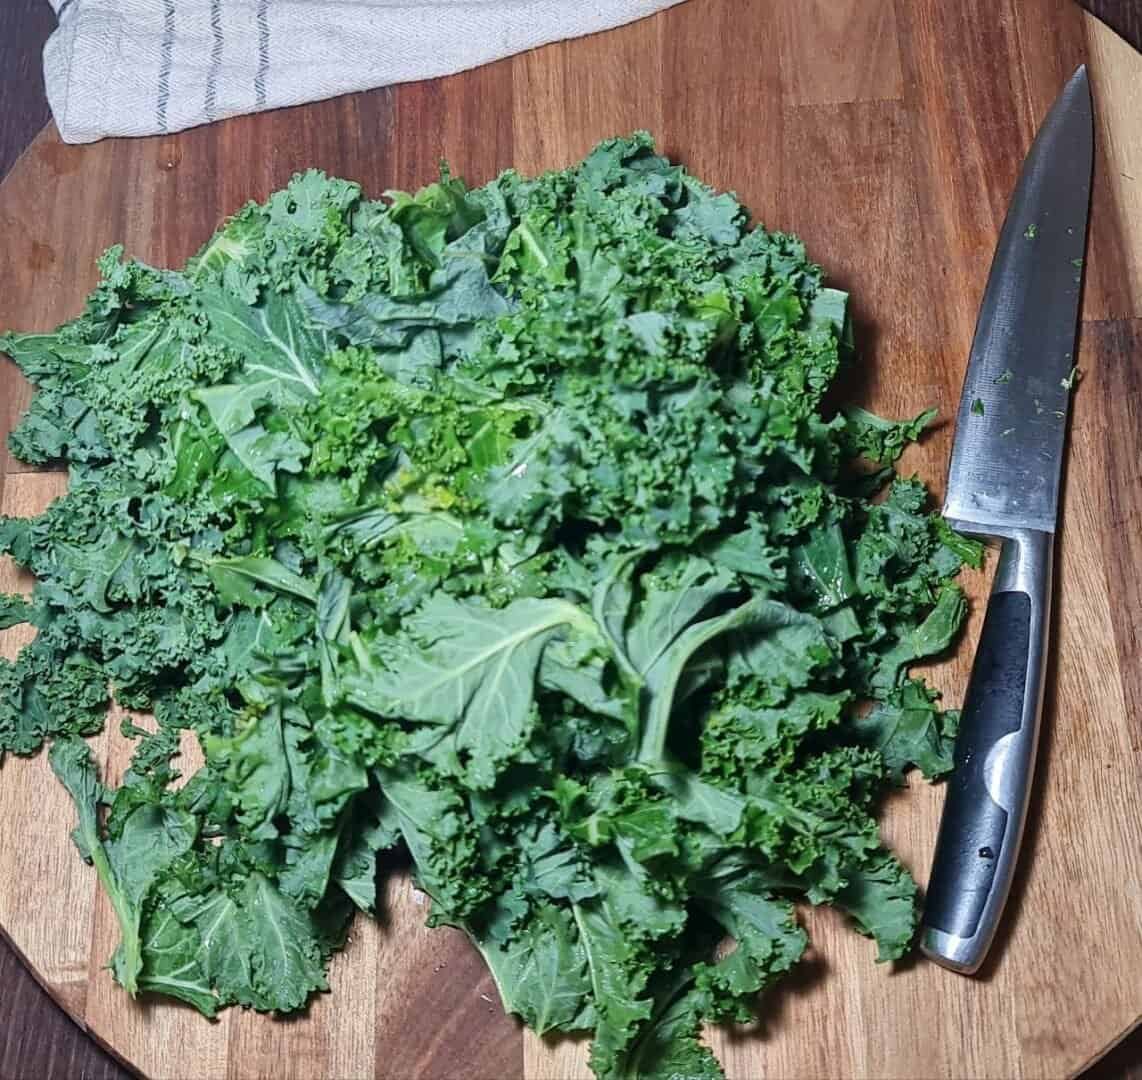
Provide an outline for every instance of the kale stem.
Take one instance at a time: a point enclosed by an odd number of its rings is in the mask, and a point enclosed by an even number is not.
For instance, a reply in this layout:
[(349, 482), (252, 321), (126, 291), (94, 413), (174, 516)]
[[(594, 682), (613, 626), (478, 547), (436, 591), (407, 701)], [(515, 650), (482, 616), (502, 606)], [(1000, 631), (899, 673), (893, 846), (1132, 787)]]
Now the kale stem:
[(81, 828), (84, 844), (114, 910), (119, 924), (121, 937), (121, 959), (115, 966), (115, 973), (122, 986), (134, 997), (138, 992), (137, 977), (142, 967), (141, 946), (139, 920), (128, 899), (123, 892), (105, 851), (96, 820), (93, 812), (81, 814)]

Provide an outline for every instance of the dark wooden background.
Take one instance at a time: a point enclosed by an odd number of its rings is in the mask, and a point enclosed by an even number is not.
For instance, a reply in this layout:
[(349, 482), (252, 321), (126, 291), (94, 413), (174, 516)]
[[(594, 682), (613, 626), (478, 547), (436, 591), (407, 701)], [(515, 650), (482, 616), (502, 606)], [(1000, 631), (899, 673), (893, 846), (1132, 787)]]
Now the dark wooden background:
[[(0, 938), (0, 1080), (125, 1080), (132, 1074), (107, 1055), (63, 1013), (33, 979), (11, 948)], [(39, 53), (55, 22), (47, 0), (0, 0), (0, 180), (5, 176), (19, 155), (48, 120), (49, 114), (43, 88)], [(1142, 1080), (1142, 1034), (1139, 1030), (1084, 1076), (1084, 1080)], [(1084, 6), (1108, 23), (1135, 46), (1142, 49), (1142, 0), (1083, 0)]]

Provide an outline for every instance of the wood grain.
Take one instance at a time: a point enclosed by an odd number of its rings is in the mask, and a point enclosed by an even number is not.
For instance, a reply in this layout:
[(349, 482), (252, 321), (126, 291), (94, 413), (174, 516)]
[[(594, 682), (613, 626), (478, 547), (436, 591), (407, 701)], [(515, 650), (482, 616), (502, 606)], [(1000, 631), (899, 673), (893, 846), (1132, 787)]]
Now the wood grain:
[[(1103, 148), (1105, 164), (1104, 175), (1110, 195), (1116, 208), (1126, 271), (1121, 284), (1128, 294), (1127, 309), (1136, 315), (1142, 312), (1142, 125), (1135, 123), (1114, 123), (1115, 116), (1142, 116), (1142, 81), (1138, 77), (1139, 53), (1106, 25), (1089, 15), (1086, 21), (1096, 100), (1099, 137)], [(1113, 102), (1113, 109), (1104, 106)]]
[(793, 105), (830, 104), (901, 98), (902, 77), (893, 4), (869, 3), (864, 0), (806, 0), (799, 4), (781, 5), (782, 39), (781, 61), (786, 102)]
[[(0, 325), (46, 328), (79, 309), (100, 248), (121, 239), (134, 254), (163, 266), (181, 263), (242, 200), (262, 197), (310, 164), (362, 180), (371, 193), (430, 180), (442, 155), (475, 183), (512, 164), (528, 172), (567, 164), (606, 135), (645, 126), (704, 179), (737, 192), (769, 226), (799, 231), (833, 280), (853, 289), (867, 376), (852, 391), (890, 413), (954, 404), (991, 250), (1022, 155), (1062, 79), (1085, 54), (1093, 61), (1108, 159), (1096, 190), (1082, 351), (1085, 385), (1076, 402), (1060, 559), (1055, 652), (1034, 821), (1003, 937), (982, 979), (963, 980), (919, 962), (888, 969), (872, 964), (872, 949), (828, 910), (804, 913), (815, 943), (809, 962), (767, 1002), (759, 1029), (709, 1034), (731, 1077), (1062, 1076), (1081, 1068), (1137, 1021), (1142, 1003), (1142, 766), (1139, 658), (1139, 375), (1139, 289), (1117, 219), (1142, 222), (1113, 167), (1134, 160), (1136, 132), (1125, 96), (1140, 74), (1110, 38), (1085, 39), (1080, 13), (1064, 0), (975, 0), (955, 7), (934, 1), (691, 0), (668, 13), (602, 36), (556, 45), (463, 75), (225, 123), (172, 137), (65, 148), (48, 129), (1, 188)], [(0, 847), (0, 922), (64, 1006), (148, 1075), (220, 1077), (567, 1077), (587, 1075), (582, 1045), (536, 1040), (503, 1015), (477, 958), (458, 934), (424, 929), (424, 899), (394, 872), (381, 925), (360, 925), (332, 972), (334, 992), (288, 1023), (233, 1011), (213, 1026), (177, 1006), (127, 1002), (103, 968), (115, 940), (111, 913), (66, 837), (71, 811), (42, 758), (5, 766), (0, 782), (0, 821), (29, 821), (29, 830)], [(923, 881), (943, 790), (916, 782), (889, 802), (883, 831)], [(7, 462), (0, 509), (31, 514), (60, 490), (61, 478)], [(951, 436), (944, 427), (904, 462), (940, 485)], [(976, 609), (965, 648), (937, 672), (954, 705), (962, 692), (979, 618)], [(95, 742), (100, 762), (115, 773), (126, 748), (111, 730)], [(7, 372), (4, 423), (27, 403), (27, 388)], [(56, 902), (47, 905), (28, 882), (50, 882)], [(984, 574), (970, 583), (976, 598), (987, 588)], [(18, 587), (8, 568), (0, 588)]]

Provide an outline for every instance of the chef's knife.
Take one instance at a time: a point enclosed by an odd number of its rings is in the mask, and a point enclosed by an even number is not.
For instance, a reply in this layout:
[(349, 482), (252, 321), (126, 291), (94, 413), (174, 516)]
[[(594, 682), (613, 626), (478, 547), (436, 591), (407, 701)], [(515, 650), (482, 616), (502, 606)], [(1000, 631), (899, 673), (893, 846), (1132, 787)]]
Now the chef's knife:
[(1001, 551), (961, 717), (954, 772), (949, 782), (922, 922), (921, 949), (934, 960), (956, 971), (975, 973), (988, 951), (1010, 888), (1026, 816), (1038, 737), (1050, 608), (1053, 538), (1058, 517), (1060, 476), (1070, 393), (1075, 379), (1074, 357), (1093, 162), (1092, 108), (1086, 68), (1081, 66), (1067, 83), (1041, 127), (1025, 161), (998, 242), (978, 318), (957, 417), (944, 514), (959, 531), (1000, 541)]

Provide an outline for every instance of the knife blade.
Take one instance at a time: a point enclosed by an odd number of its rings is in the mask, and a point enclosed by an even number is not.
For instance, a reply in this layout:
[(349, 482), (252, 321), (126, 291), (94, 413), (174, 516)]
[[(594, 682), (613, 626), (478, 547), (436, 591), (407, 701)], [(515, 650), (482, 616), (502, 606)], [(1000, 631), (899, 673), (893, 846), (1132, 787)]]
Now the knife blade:
[(1080, 306), (1094, 148), (1092, 102), (1084, 65), (1070, 78), (1046, 117), (1025, 160), (1001, 230), (980, 309), (958, 410), (944, 513), (957, 530), (1001, 542), (999, 561), (964, 702), (952, 777), (949, 781), (921, 926), (921, 951), (942, 965), (969, 975), (979, 969), (994, 938), (1015, 871), (1032, 783), (1040, 717), (1050, 606), (1053, 552), (1069, 402), (1076, 375), (1074, 352)]

